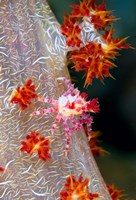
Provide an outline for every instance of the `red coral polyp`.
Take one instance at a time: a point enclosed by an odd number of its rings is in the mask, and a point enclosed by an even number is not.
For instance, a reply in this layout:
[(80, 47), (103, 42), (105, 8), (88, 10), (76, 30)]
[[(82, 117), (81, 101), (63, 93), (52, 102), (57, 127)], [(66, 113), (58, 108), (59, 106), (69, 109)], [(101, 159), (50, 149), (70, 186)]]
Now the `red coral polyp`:
[(32, 132), (28, 135), (26, 137), (26, 141), (21, 142), (22, 146), (20, 149), (20, 151), (24, 151), (31, 155), (35, 152), (37, 152), (40, 159), (44, 160), (45, 161), (51, 158), (51, 156), (49, 152), (49, 151), (51, 148), (49, 146), (50, 140), (47, 138), (40, 137), (39, 133), (38, 133), (34, 131), (35, 132)]
[(90, 136), (91, 134), (90, 138), (91, 136), (89, 143), (91, 150), (92, 154), (95, 156), (100, 156), (105, 154), (106, 152), (103, 148), (99, 146), (99, 142), (98, 137), (100, 136), (100, 132), (98, 131), (91, 131)]
[(111, 184), (106, 184), (107, 186), (107, 188), (111, 197), (112, 200), (121, 200), (123, 196), (123, 190), (121, 190), (117, 189), (115, 185), (114, 184), (110, 185)]
[(71, 17), (76, 17), (78, 21), (81, 18), (85, 17), (89, 17), (87, 18), (90, 19), (91, 23), (93, 23), (95, 28), (98, 29), (104, 29), (109, 25), (111, 21), (116, 20), (116, 18), (114, 16), (110, 15), (111, 11), (108, 11), (107, 12), (105, 3), (103, 3), (97, 6), (95, 3), (95, 1), (88, 0), (84, 0), (82, 3), (81, 1), (79, 5), (75, 4), (71, 6), (73, 10), (72, 9)]
[(89, 192), (88, 186), (89, 182), (89, 180), (87, 177), (84, 181), (82, 176), (81, 174), (79, 178), (76, 182), (75, 176), (71, 176), (73, 175), (69, 176), (66, 180), (66, 183), (64, 184), (64, 188), (60, 193), (60, 200), (93, 200), (98, 197), (99, 197), (99, 194), (94, 194)]
[(106, 6), (104, 2), (102, 4), (98, 5), (94, 4), (93, 9), (91, 13), (91, 24), (92, 22), (94, 24), (94, 28), (99, 30), (103, 30), (108, 26), (109, 26), (111, 21), (117, 20), (112, 14), (111, 16), (111, 11), (106, 10)]
[(79, 47), (82, 41), (81, 40), (79, 37), (79, 35), (81, 31), (80, 27), (75, 23), (76, 19), (68, 15), (67, 14), (64, 18), (64, 25), (61, 26), (61, 28), (62, 34), (66, 36), (67, 38), (66, 44), (69, 46), (75, 46)]
[(13, 92), (10, 98), (10, 102), (15, 104), (19, 104), (19, 105), (21, 109), (22, 110), (26, 109), (28, 106), (29, 105), (31, 104), (31, 99), (37, 98), (38, 96), (35, 92), (35, 85), (33, 84), (31, 79), (27, 80), (25, 84), (22, 87), (18, 86)]
[(110, 14), (110, 11), (97, 11), (99, 12), (94, 12), (96, 13), (91, 16), (91, 21), (94, 25), (94, 28), (100, 30), (105, 29), (105, 27), (109, 25), (111, 21), (115, 20), (117, 19), (113, 16), (108, 14)]
[(118, 56), (118, 54), (117, 50), (124, 49), (124, 48), (127, 49), (131, 47), (130, 45), (126, 43), (126, 41), (128, 37), (121, 39), (117, 38), (113, 38), (113, 35), (114, 31), (112, 27), (110, 30), (105, 31), (104, 36), (103, 34), (102, 38), (104, 42), (104, 44), (102, 46), (104, 53), (107, 54), (107, 57), (112, 58), (114, 58), (117, 54)]
[(73, 68), (74, 67), (76, 71), (85, 71), (85, 75), (86, 79), (85, 82), (85, 86), (91, 84), (93, 79), (96, 78), (104, 79), (102, 78), (105, 76), (110, 76), (109, 69), (112, 65), (112, 63), (108, 61), (106, 57), (104, 57), (104, 53), (101, 44), (98, 44), (93, 42), (89, 42), (88, 44), (79, 50), (77, 50), (70, 52), (69, 57), (70, 55), (70, 58), (74, 64)]
[(73, 10), (72, 11), (71, 16), (74, 17), (79, 18), (83, 17), (88, 16), (90, 15), (91, 5), (91, 0), (86, 0), (81, 2), (80, 1), (80, 5), (75, 4), (71, 6)]
[(74, 26), (66, 42), (67, 45), (70, 46), (74, 47), (75, 46), (80, 47), (80, 45), (82, 42), (80, 38), (79, 39), (79, 34), (81, 31), (81, 30), (77, 24), (76, 26)]
[[(64, 23), (61, 27), (62, 34), (66, 36), (66, 44), (70, 47), (75, 47), (69, 54), (70, 56), (68, 57), (70, 62), (74, 63), (74, 67), (76, 71), (81, 71), (81, 70), (85, 71), (85, 75), (86, 79), (85, 82), (85, 86), (92, 84), (92, 80), (95, 78), (99, 79), (103, 82), (104, 77), (109, 77), (113, 78), (109, 71), (111, 69), (116, 65), (112, 62), (118, 54), (119, 56), (118, 50), (125, 48), (130, 48), (130, 45), (125, 43), (127, 38), (120, 39), (112, 37), (113, 33), (113, 30), (111, 25), (111, 21), (117, 20), (112, 14), (111, 16), (111, 11), (106, 10), (106, 6), (104, 2), (99, 5), (96, 5), (95, 0), (82, 0), (79, 5), (76, 4), (72, 5), (72, 12), (64, 17)], [(102, 30), (102, 32), (98, 33), (97, 30)], [(88, 36), (90, 32), (90, 39)]]
[(80, 39), (80, 35), (81, 29), (79, 25), (80, 23), (81, 18), (84, 16), (88, 16), (90, 12), (90, 1), (91, 0), (87, 1), (80, 2), (80, 5), (75, 5), (77, 4), (72, 5), (73, 10), (71, 14), (68, 14), (64, 16), (64, 24), (60, 27), (62, 34), (66, 36), (67, 38), (66, 43), (68, 46), (75, 47), (80, 47), (82, 40)]
[(81, 44), (83, 44), (83, 42), (80, 37), (80, 33), (82, 29), (80, 26), (81, 22), (85, 20), (86, 21), (87, 19), (88, 23), (90, 20), (90, 24), (93, 24), (95, 29), (103, 30), (109, 25), (110, 25), (111, 20), (112, 21), (117, 19), (113, 16), (109, 14), (112, 12), (106, 10), (106, 7), (104, 3), (103, 3), (98, 6), (95, 4), (95, 0), (85, 0), (81, 2), (80, 3), (79, 5), (75, 4), (70, 7), (72, 7), (72, 11), (71, 13), (64, 16), (64, 23), (61, 27), (61, 33), (67, 37), (66, 44), (69, 46), (76, 47), (80, 47)]
[(85, 82), (85, 86), (91, 84), (92, 84), (92, 80), (95, 78), (100, 78), (98, 79), (103, 80), (104, 77), (112, 77), (112, 76), (109, 71), (111, 69), (115, 66), (113, 62), (110, 61), (115, 59), (115, 58), (118, 54), (117, 50), (119, 50), (123, 48), (128, 48), (131, 46), (125, 43), (125, 42), (127, 38), (120, 39), (112, 37), (113, 33), (113, 29), (112, 28), (108, 31), (105, 31), (105, 33), (102, 37), (103, 42), (101, 43), (89, 42), (88, 44), (81, 48), (77, 50), (72, 51), (69, 53), (69, 57), (72, 61), (74, 64), (73, 68), (74, 67), (76, 71), (81, 71), (81, 70), (85, 71), (85, 75), (86, 79)]

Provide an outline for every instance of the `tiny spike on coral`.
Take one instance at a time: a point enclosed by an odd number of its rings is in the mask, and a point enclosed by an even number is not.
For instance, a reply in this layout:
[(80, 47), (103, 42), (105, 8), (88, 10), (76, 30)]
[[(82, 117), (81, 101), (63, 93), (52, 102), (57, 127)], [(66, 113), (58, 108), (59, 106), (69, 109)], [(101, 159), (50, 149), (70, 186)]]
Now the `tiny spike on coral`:
[[(69, 80), (68, 81), (65, 77), (62, 77), (57, 79), (65, 82), (68, 88), (67, 91), (62, 94), (58, 99), (59, 100), (52, 100), (54, 99), (49, 100), (45, 98), (39, 98), (40, 101), (51, 104), (53, 106), (46, 109), (39, 111), (35, 111), (31, 114), (34, 115), (40, 115), (49, 114), (53, 112), (57, 112), (56, 118), (53, 125), (52, 126), (51, 131), (53, 134), (55, 130), (57, 125), (60, 121), (62, 118), (62, 121), (64, 129), (66, 136), (66, 152), (67, 152), (69, 148), (70, 138), (71, 131), (80, 130), (81, 130), (83, 124), (87, 124), (88, 129), (90, 129), (92, 121), (92, 117), (87, 113), (90, 112), (94, 112), (94, 113), (99, 111), (98, 101), (97, 98), (92, 100), (93, 101), (86, 101), (86, 95), (81, 93), (80, 95), (80, 91), (76, 88), (75, 90), (73, 83), (72, 85)], [(77, 118), (74, 117), (77, 116)]]
[(60, 193), (60, 200), (78, 200), (76, 199), (81, 200), (93, 200), (97, 198), (98, 196), (99, 198), (99, 194), (94, 193), (94, 194), (89, 192), (88, 188), (89, 180), (87, 177), (84, 181), (82, 176), (81, 174), (76, 182), (75, 176), (71, 176), (73, 175), (69, 176), (66, 180), (66, 183), (64, 184), (64, 188)]
[(22, 144), (21, 150), (20, 148), (20, 151), (24, 151), (31, 155), (36, 151), (38, 152), (38, 154), (39, 158), (45, 161), (51, 158), (51, 156), (49, 152), (49, 151), (51, 148), (50, 149), (49, 144), (50, 142), (48, 138), (46, 138), (40, 137), (39, 133), (38, 133), (34, 131), (35, 132), (32, 132), (28, 135), (26, 137), (26, 141), (24, 141), (20, 144)]
[(123, 196), (123, 190), (120, 190), (116, 188), (114, 184), (110, 185), (111, 184), (106, 184), (107, 186), (107, 188), (110, 194), (112, 200), (121, 200)]
[(31, 99), (37, 98), (38, 96), (35, 92), (35, 85), (33, 84), (31, 79), (28, 79), (22, 87), (18, 86), (12, 93), (10, 97), (10, 102), (12, 103), (19, 104), (21, 109), (22, 110), (26, 109), (28, 106), (29, 105), (31, 104)]

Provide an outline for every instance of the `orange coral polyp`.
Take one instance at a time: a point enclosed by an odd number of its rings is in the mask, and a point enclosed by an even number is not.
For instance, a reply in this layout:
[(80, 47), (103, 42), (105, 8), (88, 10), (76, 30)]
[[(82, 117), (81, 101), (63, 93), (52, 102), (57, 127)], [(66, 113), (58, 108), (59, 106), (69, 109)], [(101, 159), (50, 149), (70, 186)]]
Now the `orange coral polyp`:
[(76, 182), (75, 176), (71, 176), (73, 175), (69, 176), (66, 180), (66, 183), (64, 184), (64, 188), (60, 193), (60, 200), (92, 200), (97, 197), (99, 197), (99, 195), (97, 194), (93, 194), (89, 192), (88, 187), (89, 183), (89, 179), (87, 177), (84, 181), (82, 175), (80, 175), (78, 180)]
[(91, 0), (87, 0), (79, 3), (81, 4), (79, 5), (75, 4), (71, 6), (73, 9), (72, 14), (71, 12), (71, 16), (78, 18), (84, 17), (85, 16), (89, 16), (90, 15), (91, 5)]
[(87, 45), (79, 50), (72, 51), (70, 54), (70, 58), (73, 62), (75, 64), (74, 67), (76, 71), (82, 70), (86, 71), (85, 72), (86, 77), (85, 86), (91, 84), (93, 79), (94, 78), (98, 78), (103, 79), (103, 76), (110, 76), (108, 71), (112, 64), (111, 62), (107, 62), (107, 58), (102, 48), (101, 44), (98, 44), (93, 42), (89, 42)]
[(103, 11), (99, 11), (93, 12), (93, 13), (91, 17), (91, 21), (94, 25), (95, 29), (101, 29), (99, 30), (104, 29), (105, 29), (105, 27), (109, 25), (111, 21), (118, 20), (113, 16), (108, 14), (112, 13), (110, 11), (106, 11), (102, 10)]
[(87, 19), (91, 22), (90, 23), (94, 24), (94, 28), (99, 29), (105, 29), (107, 25), (109, 25), (111, 21), (115, 20), (117, 19), (113, 16), (109, 14), (112, 12), (106, 10), (106, 7), (104, 3), (98, 6), (95, 4), (95, 0), (85, 0), (81, 2), (80, 3), (79, 5), (75, 4), (71, 6), (73, 10), (72, 10), (71, 14), (69, 14), (65, 15), (64, 19), (64, 23), (61, 27), (62, 34), (66, 36), (67, 37), (67, 41), (66, 42), (68, 46), (76, 47), (80, 47), (81, 42), (83, 44), (82, 40), (81, 40), (79, 35), (81, 31), (80, 27), (79, 26), (80, 22), (85, 18), (89, 18)]
[(80, 47), (80, 45), (82, 42), (80, 38), (79, 39), (79, 34), (81, 31), (81, 30), (77, 24), (76, 27), (75, 25), (69, 36), (68, 37), (67, 42), (66, 42), (68, 46), (75, 46)]
[(106, 152), (103, 148), (99, 146), (98, 136), (99, 137), (100, 136), (100, 132), (98, 131), (91, 131), (90, 136), (91, 134), (89, 144), (93, 155), (96, 156), (100, 156), (105, 154)]
[(79, 36), (79, 35), (81, 31), (80, 26), (79, 28), (78, 24), (74, 23), (76, 22), (76, 18), (74, 17), (69, 16), (71, 15), (66, 15), (64, 18), (64, 25), (63, 25), (60, 27), (63, 35), (65, 35), (67, 38), (66, 44), (69, 46), (75, 46), (79, 47), (82, 42)]
[(46, 161), (47, 160), (50, 158), (51, 158), (49, 151), (51, 148), (50, 149), (49, 144), (50, 142), (48, 138), (44, 138), (40, 137), (39, 133), (33, 132), (30, 133), (30, 134), (26, 136), (26, 141), (24, 141), (20, 144), (24, 145), (20, 148), (20, 151), (24, 151), (31, 155), (35, 152), (37, 151), (39, 158)]
[(102, 38), (103, 42), (101, 43), (90, 42), (85, 46), (79, 49), (80, 50), (75, 50), (70, 52), (69, 57), (72, 61), (74, 64), (73, 68), (74, 67), (76, 71), (84, 70), (86, 75), (85, 86), (91, 84), (93, 79), (95, 78), (99, 78), (101, 80), (105, 77), (111, 77), (113, 76), (109, 73), (109, 69), (115, 67), (115, 64), (110, 61), (115, 59), (115, 55), (116, 56), (120, 54), (116, 51), (124, 48), (128, 48), (130, 47), (129, 44), (125, 44), (125, 42), (127, 38), (120, 39), (116, 38), (112, 38), (113, 32), (114, 32), (112, 28), (109, 30), (104, 32), (106, 33), (102, 36)]
[(22, 110), (26, 109), (28, 106), (29, 105), (31, 104), (31, 99), (37, 98), (38, 96), (35, 92), (35, 86), (36, 85), (32, 84), (32, 80), (30, 79), (28, 80), (27, 80), (25, 84), (21, 87), (18, 86), (17, 89), (14, 90), (11, 95), (10, 100), (11, 103), (19, 104), (21, 109)]
[(107, 186), (107, 188), (111, 197), (112, 200), (121, 200), (123, 196), (123, 190), (119, 190), (114, 184), (110, 185), (111, 184), (106, 184)]
[[(64, 24), (61, 28), (62, 34), (67, 37), (66, 44), (73, 47), (79, 47), (69, 53), (69, 59), (73, 62), (75, 70), (78, 71), (84, 70), (86, 79), (84, 86), (91, 85), (94, 78), (99, 78), (102, 82), (104, 77), (109, 77), (113, 78), (109, 71), (111, 69), (116, 66), (116, 65), (110, 61), (114, 60), (117, 55), (119, 55), (118, 50), (125, 48), (130, 48), (130, 44), (125, 44), (126, 38), (120, 39), (116, 38), (112, 38), (113, 32), (113, 28), (111, 28), (111, 21), (118, 19), (111, 15), (111, 11), (106, 11), (106, 6), (104, 2), (99, 5), (95, 4), (96, 0), (84, 0), (78, 5), (74, 4), (72, 7), (72, 12), (64, 17)], [(85, 30), (84, 28), (90, 24), (90, 34), (92, 34), (92, 38), (98, 37), (98, 42), (95, 40), (91, 41), (87, 44), (82, 41), (82, 37)], [(104, 33), (100, 35), (95, 29), (102, 30)]]

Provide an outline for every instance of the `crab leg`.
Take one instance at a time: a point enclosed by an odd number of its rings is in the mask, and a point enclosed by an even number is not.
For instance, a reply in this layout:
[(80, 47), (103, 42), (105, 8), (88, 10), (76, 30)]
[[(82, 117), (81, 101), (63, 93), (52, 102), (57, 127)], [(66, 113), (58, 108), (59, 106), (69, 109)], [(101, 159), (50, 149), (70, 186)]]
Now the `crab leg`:
[(56, 111), (55, 110), (52, 106), (51, 108), (49, 108), (37, 111), (32, 112), (31, 116), (32, 114), (32, 116), (35, 115), (42, 115), (49, 114)]

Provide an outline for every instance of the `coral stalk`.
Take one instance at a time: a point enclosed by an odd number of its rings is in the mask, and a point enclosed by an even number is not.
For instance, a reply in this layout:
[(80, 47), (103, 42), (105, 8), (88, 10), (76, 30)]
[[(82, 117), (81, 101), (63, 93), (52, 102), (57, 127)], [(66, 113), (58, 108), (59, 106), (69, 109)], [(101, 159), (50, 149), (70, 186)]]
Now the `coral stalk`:
[(65, 65), (67, 50), (65, 37), (61, 33), (59, 29), (59, 25), (50, 9), (46, 0), (33, 0), (17, 1), (6, 0), (0, 2), (0, 12), (2, 32), (1, 41), (1, 66), (2, 74), (0, 82), (2, 86), (0, 93), (1, 97), (0, 123), (1, 129), (0, 141), (1, 159), (6, 167), (8, 173), (2, 173), (1, 180), (0, 195), (3, 200), (9, 199), (20, 200), (34, 199), (41, 200), (53, 200), (59, 198), (59, 194), (63, 187), (67, 175), (74, 174), (77, 178), (82, 172), (84, 177), (91, 179), (91, 183), (88, 188), (89, 192), (97, 193), (101, 194), (100, 200), (111, 200), (109, 194), (92, 155), (83, 129), (74, 132), (71, 137), (69, 156), (65, 157), (65, 132), (61, 121), (56, 131), (53, 135), (51, 144), (52, 152), (52, 158), (46, 162), (36, 156), (19, 151), (20, 147), (20, 141), (23, 141), (27, 134), (34, 130), (41, 134), (44, 138), (50, 136), (51, 125), (55, 118), (54, 112), (48, 116), (39, 116), (37, 118), (30, 115), (35, 110), (41, 110), (45, 108), (43, 103), (35, 101), (33, 105), (23, 111), (19, 109), (17, 105), (11, 105), (9, 99), (14, 89), (19, 85), (22, 86), (29, 78), (33, 79), (36, 86), (36, 94), (49, 99), (58, 99), (66, 90), (66, 85), (57, 79), (60, 77), (65, 77), (69, 80), (69, 75)]

